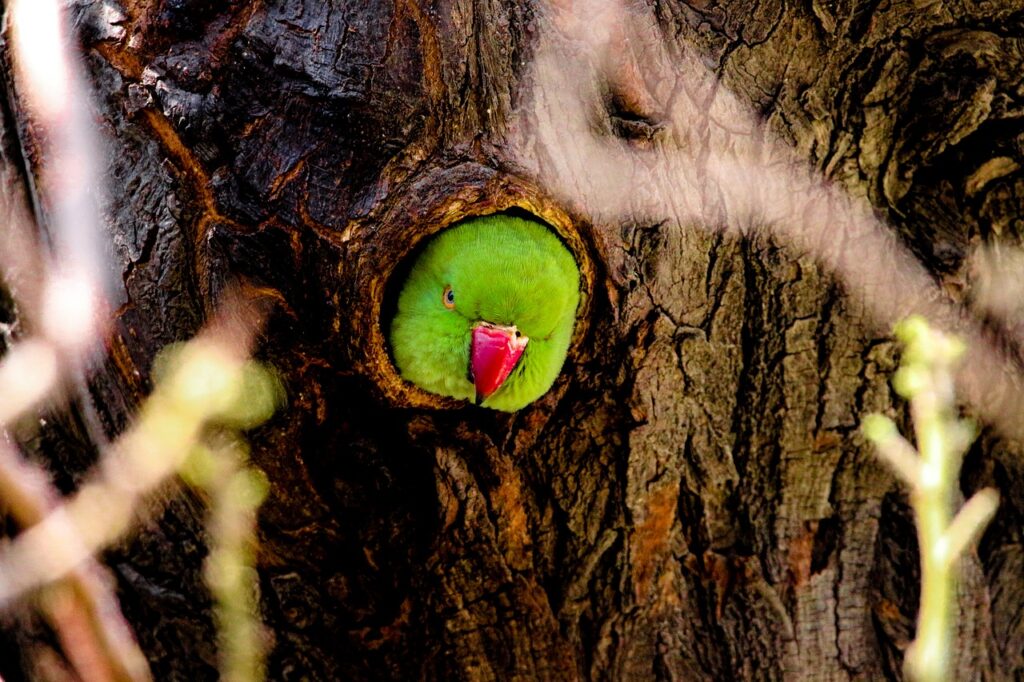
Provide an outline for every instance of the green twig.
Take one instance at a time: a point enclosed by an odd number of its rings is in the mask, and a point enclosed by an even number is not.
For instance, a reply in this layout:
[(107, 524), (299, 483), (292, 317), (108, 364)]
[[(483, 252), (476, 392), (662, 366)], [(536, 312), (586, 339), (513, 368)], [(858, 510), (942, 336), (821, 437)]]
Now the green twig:
[[(137, 424), (101, 457), (98, 473), (71, 498), (23, 514), (26, 528), (13, 542), (0, 549), (0, 605), (55, 582), (81, 580), (83, 566), (91, 565), (95, 554), (128, 531), (148, 495), (175, 473), (201, 485), (211, 498), (210, 525), (211, 549), (205, 575), (214, 597), (222, 645), (222, 679), (232, 682), (253, 682), (262, 678), (261, 628), (255, 604), (256, 578), (254, 564), (255, 511), (269, 488), (263, 473), (244, 465), (244, 448), (238, 439), (229, 439), (230, 447), (208, 448), (202, 445), (213, 432), (225, 437), (263, 422), (273, 412), (281, 398), (281, 387), (270, 372), (242, 357), (246, 343), (229, 344), (212, 333), (164, 352), (155, 371), (157, 388), (143, 406)], [(0, 475), (0, 489), (16, 491), (11, 500), (33, 500), (25, 482), (11, 475)], [(144, 659), (141, 673), (136, 677), (114, 674), (92, 679), (145, 679)]]
[[(98, 681), (140, 682), (152, 679), (147, 662), (119, 608), (112, 578), (97, 559), (90, 557), (46, 593), (40, 601), (40, 606), (53, 627), (71, 664), (80, 677)], [(58, 503), (59, 493), (41, 468), (20, 456), (16, 449), (6, 443), (4, 431), (0, 428), (0, 502), (21, 527), (30, 527), (44, 518)]]
[(258, 606), (258, 580), (255, 565), (256, 529), (256, 511), (268, 493), (269, 483), (262, 471), (245, 465), (248, 455), (245, 445), (239, 440), (228, 438), (225, 442), (213, 447), (202, 446), (195, 448), (182, 474), (187, 482), (205, 491), (210, 497), (210, 509), (207, 526), (210, 537), (210, 551), (204, 566), (204, 577), (214, 599), (214, 611), (219, 633), (220, 679), (226, 682), (255, 682), (264, 678), (263, 664), (264, 640)]
[(912, 317), (897, 326), (897, 336), (905, 345), (903, 361), (892, 382), (896, 390), (910, 401), (917, 442), (917, 451), (900, 435), (892, 421), (880, 415), (871, 415), (864, 420), (863, 432), (876, 446), (880, 455), (911, 489), (911, 503), (917, 525), (921, 559), (921, 593), (916, 636), (906, 655), (905, 668), (908, 677), (918, 682), (938, 682), (949, 679), (956, 611), (956, 562), (980, 535), (996, 511), (999, 498), (995, 489), (985, 489), (973, 496), (954, 518), (953, 514), (963, 453), (972, 440), (972, 427), (956, 417), (952, 369), (963, 350), (962, 343), (933, 329), (920, 317)]

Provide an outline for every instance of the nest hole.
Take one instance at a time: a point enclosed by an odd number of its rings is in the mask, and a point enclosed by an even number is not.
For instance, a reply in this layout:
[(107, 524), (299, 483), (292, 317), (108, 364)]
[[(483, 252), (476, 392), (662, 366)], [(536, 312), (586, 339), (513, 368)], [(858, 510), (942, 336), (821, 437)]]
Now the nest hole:
[(527, 220), (542, 225), (555, 234), (575, 258), (580, 274), (580, 301), (570, 356), (575, 352), (589, 326), (588, 319), (594, 282), (594, 274), (589, 243), (582, 238), (576, 221), (571, 220), (563, 210), (550, 204), (510, 197), (504, 201), (490, 202), (482, 206), (465, 206), (454, 215), (448, 214), (449, 219), (426, 227), (412, 226), (411, 231), (419, 237), (399, 259), (386, 277), (376, 316), (377, 348), (371, 349), (370, 368), (375, 377), (375, 382), (389, 401), (396, 406), (448, 409), (464, 407), (464, 402), (430, 393), (401, 378), (395, 363), (390, 341), (390, 326), (397, 312), (399, 294), (414, 265), (432, 239), (441, 232), (471, 219), (491, 215), (507, 215)]

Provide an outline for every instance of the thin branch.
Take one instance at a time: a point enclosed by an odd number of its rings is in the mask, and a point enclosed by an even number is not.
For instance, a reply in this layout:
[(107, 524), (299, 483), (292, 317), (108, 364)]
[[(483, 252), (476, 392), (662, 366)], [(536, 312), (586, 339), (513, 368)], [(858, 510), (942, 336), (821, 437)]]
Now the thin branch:
[(219, 632), (220, 678), (226, 682), (256, 682), (264, 677), (263, 655), (265, 648), (264, 634), (259, 615), (255, 561), (256, 511), (267, 495), (269, 484), (262, 471), (245, 466), (248, 456), (245, 444), (229, 438), (227, 442), (216, 446), (195, 448), (183, 475), (188, 482), (204, 490), (211, 497), (208, 524), (211, 540), (210, 552), (204, 565), (204, 578), (214, 598), (214, 612)]
[(228, 411), (238, 399), (243, 373), (239, 349), (248, 350), (248, 342), (234, 337), (230, 345), (216, 341), (215, 334), (208, 333), (181, 347), (173, 367), (143, 406), (137, 424), (101, 456), (98, 475), (65, 503), (56, 506), (43, 518), (19, 535), (11, 545), (0, 552), (0, 605), (14, 600), (29, 591), (65, 577), (89, 560), (93, 554), (111, 544), (129, 528), (144, 497), (181, 469), (208, 421)]
[(866, 437), (874, 443), (883, 459), (898, 476), (909, 486), (916, 486), (920, 477), (920, 465), (918, 456), (912, 445), (899, 433), (894, 423), (885, 416), (872, 414), (864, 418), (862, 430)]
[(0, 425), (10, 424), (43, 401), (52, 391), (58, 380), (58, 358), (51, 344), (43, 340), (34, 339), (20, 342), (14, 345), (0, 361), (0, 385), (3, 389), (0, 405)]
[(911, 501), (918, 533), (921, 568), (921, 593), (915, 638), (905, 655), (905, 670), (908, 677), (918, 682), (940, 682), (948, 679), (956, 620), (958, 616), (956, 600), (957, 560), (980, 535), (997, 510), (999, 497), (995, 490), (985, 489), (973, 496), (954, 517), (953, 510), (963, 452), (970, 444), (968, 436), (974, 430), (956, 417), (952, 374), (953, 366), (965, 350), (959, 341), (931, 328), (922, 318), (912, 317), (898, 324), (896, 332), (905, 347), (901, 364), (892, 382), (897, 391), (909, 399), (918, 447), (917, 453), (897, 432), (894, 423), (878, 414), (864, 419), (863, 431), (878, 447), (879, 455), (901, 474), (911, 491)]
[[(106, 570), (93, 557), (88, 557), (67, 576), (42, 602), (44, 610), (60, 639), (66, 653), (80, 676), (96, 680), (141, 681), (151, 679), (147, 662), (120, 611), (113, 587), (113, 582)], [(7, 442), (5, 433), (0, 438), (0, 498), (16, 522), (23, 527), (33, 526), (51, 513), (60, 497), (44, 472), (24, 459)]]
[(962, 556), (967, 549), (975, 544), (997, 511), (1000, 500), (999, 492), (992, 488), (986, 488), (974, 494), (964, 505), (956, 515), (947, 530), (945, 537), (947, 544), (949, 561), (954, 562)]

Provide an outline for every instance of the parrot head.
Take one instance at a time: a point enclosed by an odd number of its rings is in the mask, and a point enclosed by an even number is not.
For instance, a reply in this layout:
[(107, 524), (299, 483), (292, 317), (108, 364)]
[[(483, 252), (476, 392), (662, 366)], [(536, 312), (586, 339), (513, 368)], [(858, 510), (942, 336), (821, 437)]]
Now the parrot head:
[(391, 324), (390, 340), (393, 357), (402, 377), (432, 393), (470, 401), (497, 410), (516, 412), (547, 392), (559, 374), (571, 341), (579, 298), (580, 276), (574, 257), (551, 230), (541, 223), (501, 213), (465, 220), (433, 237), (415, 260), (398, 295), (397, 310)]

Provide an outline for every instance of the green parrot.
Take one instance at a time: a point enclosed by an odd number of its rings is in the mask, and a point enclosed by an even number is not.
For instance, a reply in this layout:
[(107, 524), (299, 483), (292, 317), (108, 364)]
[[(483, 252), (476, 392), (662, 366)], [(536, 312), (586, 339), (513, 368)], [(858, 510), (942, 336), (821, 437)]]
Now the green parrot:
[(574, 257), (552, 230), (538, 222), (503, 214), (467, 219), (433, 237), (414, 263), (401, 289), (390, 332), (392, 354), (402, 377), (432, 393), (475, 402), (485, 407), (510, 412), (521, 409), (547, 392), (562, 368), (572, 337), (580, 294), (580, 276)]

